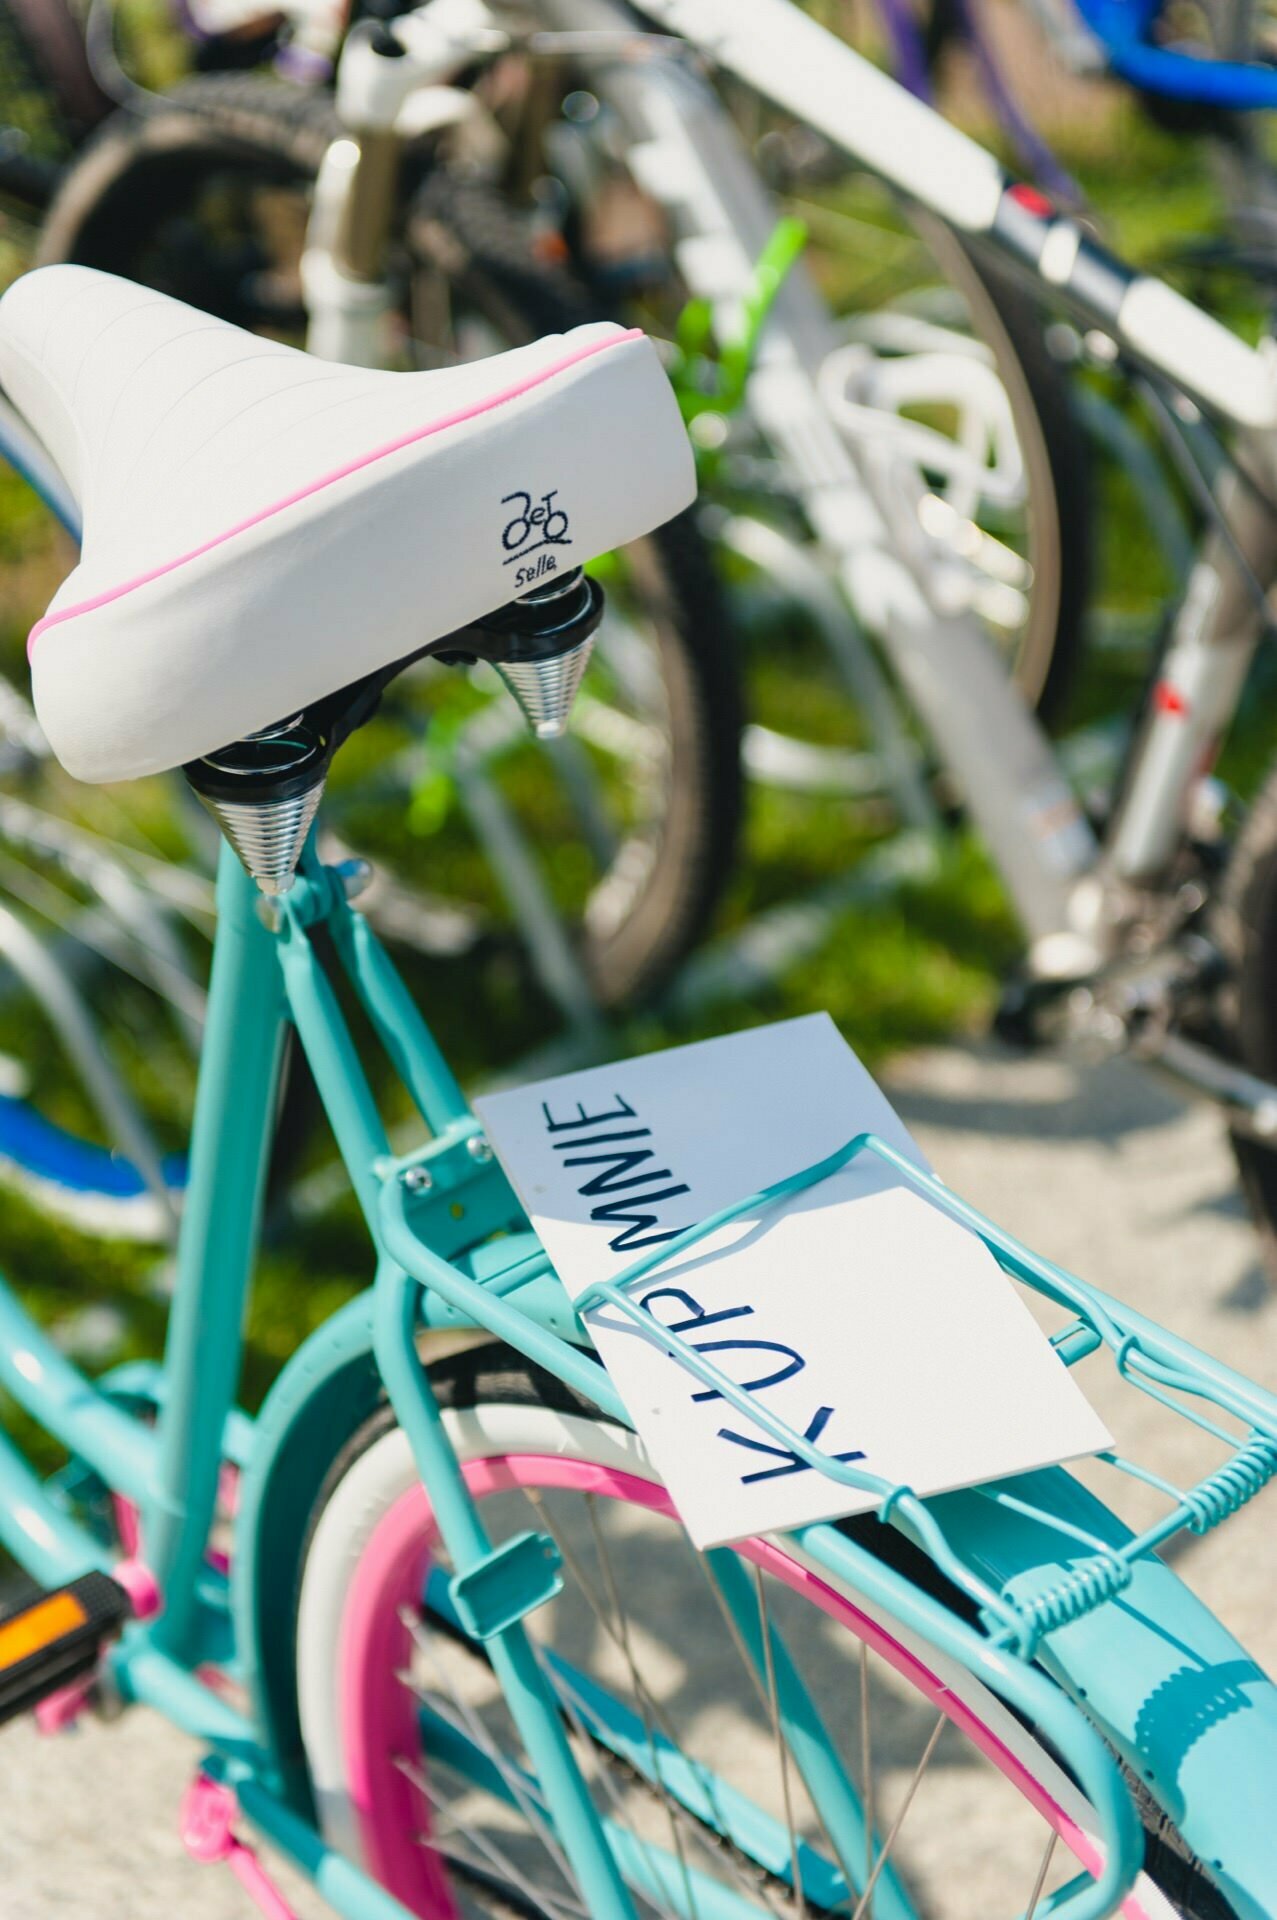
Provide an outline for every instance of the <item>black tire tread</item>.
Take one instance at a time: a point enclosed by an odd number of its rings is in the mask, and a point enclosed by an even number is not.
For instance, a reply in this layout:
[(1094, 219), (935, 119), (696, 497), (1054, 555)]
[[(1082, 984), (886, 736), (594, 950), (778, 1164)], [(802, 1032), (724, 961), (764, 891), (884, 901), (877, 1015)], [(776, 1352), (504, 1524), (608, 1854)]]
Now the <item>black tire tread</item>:
[(314, 175), (339, 126), (331, 95), (266, 77), (231, 73), (196, 76), (184, 81), (141, 113), (122, 108), (111, 115), (85, 144), (75, 165), (67, 171), (48, 211), (40, 239), (37, 265), (71, 262), (110, 271), (134, 239), (156, 218), (156, 199), (175, 183), (178, 161), (228, 153), (269, 153), (298, 176)]

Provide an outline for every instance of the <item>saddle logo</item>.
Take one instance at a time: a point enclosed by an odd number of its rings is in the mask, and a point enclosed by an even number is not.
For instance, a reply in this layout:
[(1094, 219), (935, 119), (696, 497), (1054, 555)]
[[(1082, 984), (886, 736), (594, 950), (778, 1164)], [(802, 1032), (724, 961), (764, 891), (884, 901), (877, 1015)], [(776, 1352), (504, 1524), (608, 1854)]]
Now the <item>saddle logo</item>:
[(518, 490), (502, 498), (502, 506), (515, 505), (516, 511), (503, 528), (502, 542), (505, 553), (503, 564), (526, 563), (533, 554), (541, 556), (531, 564), (520, 564), (514, 578), (515, 588), (528, 587), (558, 567), (558, 556), (552, 549), (572, 544), (567, 512), (556, 504), (557, 492), (554, 488), (535, 500), (528, 491)]

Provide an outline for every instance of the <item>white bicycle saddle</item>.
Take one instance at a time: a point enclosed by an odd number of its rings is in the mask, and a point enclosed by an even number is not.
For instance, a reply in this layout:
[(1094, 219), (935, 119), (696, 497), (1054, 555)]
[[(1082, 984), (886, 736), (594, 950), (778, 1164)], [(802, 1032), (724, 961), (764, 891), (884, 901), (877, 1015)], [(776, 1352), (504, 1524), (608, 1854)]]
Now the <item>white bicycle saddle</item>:
[(484, 361), (418, 374), (391, 374), (324, 363), (105, 273), (57, 265), (21, 277), (0, 300), (0, 381), (60, 466), (84, 516), (83, 555), (32, 632), (30, 650), (36, 710), (56, 756), (78, 778), (99, 783), (166, 770), (243, 737), (479, 618), (551, 576), (648, 532), (690, 503), (696, 489), (691, 454), (674, 397), (650, 341), (610, 324), (590, 325)]

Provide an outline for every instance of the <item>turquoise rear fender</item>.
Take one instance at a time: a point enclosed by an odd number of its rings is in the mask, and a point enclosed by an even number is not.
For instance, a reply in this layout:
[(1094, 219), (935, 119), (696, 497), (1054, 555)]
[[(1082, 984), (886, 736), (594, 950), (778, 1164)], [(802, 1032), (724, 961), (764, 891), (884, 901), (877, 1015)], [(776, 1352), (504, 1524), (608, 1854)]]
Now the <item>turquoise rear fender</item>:
[[(1038, 1660), (1082, 1707), (1175, 1824), (1243, 1920), (1275, 1920), (1277, 1906), (1277, 1687), (1219, 1621), (1162, 1560), (1145, 1557), (1124, 1593), (1043, 1640)], [(1018, 1478), (986, 1491), (947, 1495), (930, 1502), (953, 1545), (995, 1586), (1007, 1586), (1016, 1597), (1039, 1594), (1091, 1555), (1080, 1547), (1075, 1559), (1060, 1558), (1062, 1535), (998, 1502), (999, 1493), (1042, 1507), (1114, 1546), (1130, 1538), (1127, 1528), (1071, 1475), (1058, 1467)]]
[[(385, 1400), (384, 1388), (372, 1351), (373, 1292), (369, 1290), (357, 1296), (302, 1343), (276, 1379), (253, 1426), (251, 1453), (242, 1475), (231, 1592), (236, 1647), (263, 1749), (271, 1756), (277, 1786), (298, 1813), (311, 1815), (310, 1788), (298, 1721), (295, 1681), (295, 1607), (308, 1526), (327, 1473), (341, 1449)], [(575, 1324), (571, 1309), (557, 1282), (533, 1279), (519, 1296), (548, 1324), (565, 1333)], [(530, 1235), (511, 1235), (471, 1256), (476, 1273), (526, 1267)], [(431, 1324), (462, 1329), (462, 1321), (433, 1301)]]
[(297, 1813), (313, 1818), (309, 1781), (298, 1721), (295, 1678), (295, 1607), (307, 1529), (322, 1484), (338, 1452), (379, 1405), (384, 1394), (372, 1354), (372, 1293), (362, 1293), (301, 1344), (272, 1386), (255, 1425), (252, 1455), (242, 1477), (232, 1572), (232, 1606), (236, 1644), (260, 1742), (271, 1761), (275, 1785)]

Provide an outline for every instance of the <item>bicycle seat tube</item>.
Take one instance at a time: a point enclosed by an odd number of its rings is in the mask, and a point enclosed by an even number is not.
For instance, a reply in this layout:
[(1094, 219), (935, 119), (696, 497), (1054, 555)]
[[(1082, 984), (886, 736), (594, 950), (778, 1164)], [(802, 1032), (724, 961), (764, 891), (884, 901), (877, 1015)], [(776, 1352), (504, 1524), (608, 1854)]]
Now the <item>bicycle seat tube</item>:
[[(1233, 472), (1224, 475), (1218, 497), (1229, 530), (1211, 529), (1192, 570), (1162, 666), (1151, 692), (1132, 757), (1131, 770), (1114, 819), (1105, 866), (1118, 881), (1145, 883), (1164, 873), (1179, 846), (1194, 786), (1210, 770), (1223, 733), (1233, 717), (1264, 625), (1249, 582), (1238, 567), (1238, 553), (1256, 580), (1266, 589), (1277, 574), (1277, 523), (1268, 502)], [(1237, 444), (1241, 464), (1270, 488), (1274, 459), (1267, 436), (1250, 435)]]
[(379, 24), (363, 32), (350, 60), (342, 57), (336, 103), (344, 131), (329, 148), (319, 170), (302, 263), (303, 288), (309, 319), (306, 348), (318, 357), (348, 364), (379, 366), (385, 362), (384, 318), (391, 300), (384, 274), (386, 251), (396, 208), (401, 146), (396, 120), (412, 78), (403, 49), (390, 25)]

